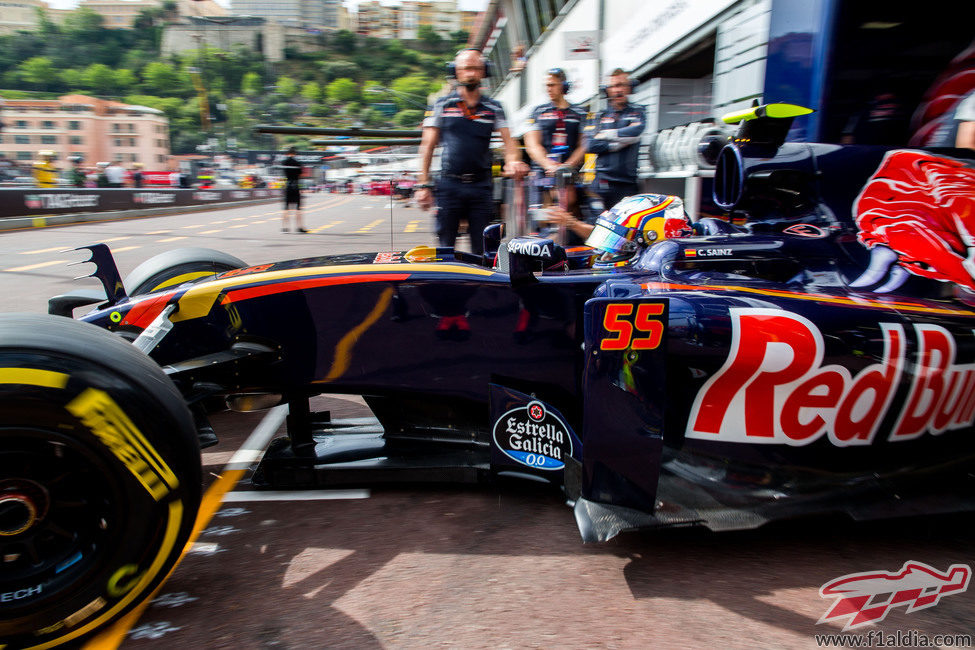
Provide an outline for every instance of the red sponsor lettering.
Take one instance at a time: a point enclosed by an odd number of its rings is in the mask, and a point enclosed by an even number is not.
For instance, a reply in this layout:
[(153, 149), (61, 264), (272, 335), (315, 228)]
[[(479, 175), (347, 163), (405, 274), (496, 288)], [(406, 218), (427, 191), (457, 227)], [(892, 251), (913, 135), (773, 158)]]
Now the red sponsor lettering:
[(910, 391), (889, 439), (893, 441), (914, 439), (926, 432), (940, 434), (946, 430), (968, 426), (972, 424), (975, 392), (975, 364), (955, 365), (956, 343), (950, 332), (940, 326), (928, 324), (915, 324), (918, 341), (918, 355)]
[[(853, 376), (847, 368), (833, 364), (823, 366), (823, 337), (814, 323), (799, 315), (772, 309), (731, 309), (732, 339), (727, 361), (699, 391), (692, 408), (685, 435), (690, 438), (738, 442), (804, 445), (826, 435), (835, 446), (868, 445), (874, 440), (900, 384), (906, 351), (906, 338), (901, 324), (880, 323), (884, 344), (882, 357)], [(915, 407), (910, 412), (922, 420), (922, 429), (939, 414), (948, 423), (960, 421), (975, 396), (975, 368), (950, 381), (947, 392), (934, 371), (924, 375)], [(953, 358), (953, 340), (945, 330), (936, 327), (949, 338)], [(937, 397), (920, 393), (937, 392)], [(940, 358), (933, 350), (929, 356)]]

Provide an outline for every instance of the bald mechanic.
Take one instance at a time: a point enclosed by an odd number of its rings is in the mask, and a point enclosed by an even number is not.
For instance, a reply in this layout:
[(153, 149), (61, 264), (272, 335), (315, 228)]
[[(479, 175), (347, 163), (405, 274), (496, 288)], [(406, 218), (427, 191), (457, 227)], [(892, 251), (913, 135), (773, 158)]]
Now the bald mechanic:
[(490, 143), (493, 131), (498, 131), (503, 141), (505, 156), (504, 175), (521, 179), (528, 171), (528, 166), (520, 160), (519, 151), (511, 137), (502, 106), (492, 99), (481, 95), (481, 83), (486, 75), (485, 61), (479, 50), (467, 49), (459, 52), (454, 59), (454, 75), (458, 83), (454, 91), (437, 101), (425, 120), (420, 148), (421, 162), (420, 182), (415, 188), (415, 198), (422, 209), (430, 209), (434, 203), (430, 171), (434, 148), (442, 143), (441, 174), (436, 186), (438, 211), (438, 235), (441, 246), (454, 247), (460, 220), (466, 217), (468, 221), (472, 253), (483, 254), (483, 230), (494, 216), (492, 189)]

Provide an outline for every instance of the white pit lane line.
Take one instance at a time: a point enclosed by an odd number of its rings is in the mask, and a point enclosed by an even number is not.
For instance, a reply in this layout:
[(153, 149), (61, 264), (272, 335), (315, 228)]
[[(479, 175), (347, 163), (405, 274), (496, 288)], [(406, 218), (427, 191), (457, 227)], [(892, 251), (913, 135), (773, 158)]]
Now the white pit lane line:
[[(266, 448), (288, 415), (289, 410), (287, 405), (280, 405), (271, 409), (249, 436), (241, 447), (230, 459), (223, 471), (236, 470), (246, 470), (262, 459)], [(222, 502), (273, 501), (332, 500), (370, 498), (370, 492), (367, 488), (353, 490), (312, 490), (278, 491), (262, 490), (232, 491), (224, 495)]]

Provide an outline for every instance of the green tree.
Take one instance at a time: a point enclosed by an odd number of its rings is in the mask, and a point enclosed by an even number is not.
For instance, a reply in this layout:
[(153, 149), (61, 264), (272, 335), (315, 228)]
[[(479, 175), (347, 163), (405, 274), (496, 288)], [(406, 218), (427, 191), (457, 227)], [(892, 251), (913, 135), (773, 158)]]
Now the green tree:
[(135, 74), (129, 69), (125, 68), (121, 68), (114, 71), (114, 80), (115, 88), (118, 92), (123, 93), (131, 92), (137, 84), (137, 79)]
[(309, 107), (308, 112), (312, 116), (321, 118), (328, 117), (332, 114), (332, 109), (325, 104), (317, 103), (318, 104), (313, 104)]
[(414, 128), (419, 126), (423, 119), (424, 112), (417, 109), (406, 109), (397, 113), (394, 119), (397, 126), (408, 128)]
[(97, 62), (86, 67), (82, 73), (82, 82), (84, 86), (97, 94), (110, 94), (116, 89), (114, 71), (106, 65)]
[(276, 86), (276, 91), (285, 98), (289, 99), (298, 93), (298, 85), (291, 77), (283, 76), (278, 79)]
[(434, 29), (431, 25), (420, 25), (417, 34), (419, 38), (424, 44), (429, 51), (435, 52), (440, 51), (443, 44), (443, 39)]
[(104, 20), (102, 16), (88, 7), (83, 7), (67, 14), (64, 23), (65, 30), (69, 36), (77, 37), (94, 36), (104, 28)]
[(260, 75), (255, 72), (248, 72), (243, 75), (241, 85), (241, 91), (245, 96), (254, 97), (260, 95), (263, 89), (263, 84)]
[(175, 68), (167, 63), (157, 61), (148, 64), (142, 71), (143, 85), (147, 91), (161, 95), (172, 94), (179, 82), (179, 76)]
[(450, 37), (454, 44), (460, 46), (466, 45), (469, 39), (469, 32), (462, 30), (458, 30), (450, 33)]
[(322, 97), (322, 88), (318, 83), (310, 82), (303, 85), (300, 92), (302, 97), (312, 103), (320, 102)]
[(380, 111), (370, 108), (363, 111), (360, 115), (360, 119), (364, 122), (367, 127), (378, 127), (385, 126), (387, 122), (386, 118)]
[(397, 79), (392, 83), (391, 88), (394, 92), (391, 99), (395, 102), (400, 109), (413, 108), (417, 108), (417, 103), (422, 105), (427, 103), (427, 96), (433, 91), (431, 82), (425, 77), (418, 75), (412, 75)]
[(335, 47), (338, 51), (346, 54), (350, 54), (354, 52), (356, 48), (356, 35), (350, 31), (346, 30), (339, 30), (332, 38)]
[(326, 61), (319, 63), (321, 71), (325, 78), (325, 81), (332, 81), (339, 78), (356, 78), (361, 70), (354, 63), (347, 61)]
[(47, 89), (47, 87), (59, 80), (59, 75), (51, 60), (46, 57), (38, 56), (26, 60), (18, 66), (18, 76), (25, 82), (35, 87), (40, 90)]
[(66, 86), (69, 91), (79, 89), (83, 84), (82, 75), (82, 71), (74, 68), (67, 68), (60, 72), (61, 81)]
[(327, 96), (330, 102), (342, 103), (360, 100), (360, 94), (359, 86), (351, 79), (342, 78), (329, 83), (327, 87)]

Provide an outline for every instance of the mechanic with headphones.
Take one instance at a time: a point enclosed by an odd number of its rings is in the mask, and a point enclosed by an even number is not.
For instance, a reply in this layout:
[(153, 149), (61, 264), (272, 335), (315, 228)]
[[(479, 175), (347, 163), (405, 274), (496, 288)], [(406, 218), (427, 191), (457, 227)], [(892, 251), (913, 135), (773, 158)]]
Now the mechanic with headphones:
[(593, 189), (602, 199), (605, 209), (609, 209), (625, 197), (639, 193), (637, 182), (637, 167), (639, 142), (646, 125), (645, 106), (628, 103), (628, 96), (632, 90), (632, 84), (626, 72), (620, 68), (615, 68), (610, 75), (609, 83), (605, 90), (610, 105), (588, 124), (585, 130), (588, 137), (588, 152), (598, 155)]
[(586, 152), (585, 142), (581, 135), (585, 120), (585, 112), (569, 103), (565, 98), (570, 88), (565, 72), (559, 68), (548, 69), (546, 80), (546, 88), (550, 101), (535, 107), (527, 121), (527, 130), (525, 134), (525, 147), (534, 164), (536, 174), (543, 177), (540, 186), (552, 187), (552, 177), (559, 168), (566, 166), (576, 169), (581, 165)]
[(481, 94), (480, 82), (492, 72), (478, 49), (466, 49), (459, 52), (447, 70), (457, 81), (457, 88), (445, 97), (438, 99), (425, 120), (420, 148), (421, 164), (420, 183), (414, 187), (417, 203), (423, 209), (432, 208), (434, 201), (430, 173), (433, 152), (438, 144), (442, 144), (440, 177), (437, 183), (438, 235), (441, 246), (453, 247), (456, 241), (460, 218), (468, 218), (472, 253), (483, 254), (483, 230), (494, 216), (491, 168), (492, 159), (489, 147), (493, 131), (499, 131), (504, 145), (504, 174), (520, 178), (528, 172), (528, 167), (521, 161), (518, 149), (510, 135), (504, 111), (500, 103)]

